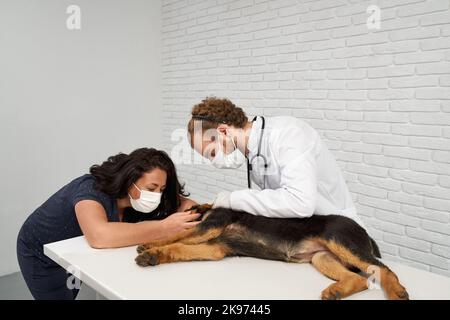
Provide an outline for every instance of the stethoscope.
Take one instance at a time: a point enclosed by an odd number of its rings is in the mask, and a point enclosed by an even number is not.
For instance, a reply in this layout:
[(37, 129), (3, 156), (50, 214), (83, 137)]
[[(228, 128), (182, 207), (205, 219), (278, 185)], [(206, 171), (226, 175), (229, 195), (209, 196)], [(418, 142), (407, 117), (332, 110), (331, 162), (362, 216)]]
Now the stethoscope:
[[(252, 159), (247, 158), (247, 178), (248, 188), (251, 189), (251, 186), (250, 171), (253, 171), (253, 166), (252, 164), (254, 163), (255, 159), (261, 158), (263, 161), (264, 166), (263, 179), (263, 184), (262, 189), (265, 189), (265, 181), (268, 164), (267, 166), (267, 160), (265, 156), (261, 154), (261, 147), (262, 139), (265, 127), (265, 119), (263, 116), (259, 116), (262, 120), (260, 135), (258, 143), (258, 147), (257, 154), (251, 158)], [(256, 122), (257, 116), (253, 118), (252, 122)]]

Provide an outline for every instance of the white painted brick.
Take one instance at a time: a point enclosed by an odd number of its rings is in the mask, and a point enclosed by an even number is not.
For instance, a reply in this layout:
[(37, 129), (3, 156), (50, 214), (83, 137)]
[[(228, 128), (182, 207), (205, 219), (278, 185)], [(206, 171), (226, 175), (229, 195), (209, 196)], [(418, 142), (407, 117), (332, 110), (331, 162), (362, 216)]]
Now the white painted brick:
[(450, 200), (437, 199), (431, 198), (425, 198), (424, 201), (424, 207), (427, 208), (432, 209), (449, 212), (450, 210)]
[(357, 122), (351, 122), (353, 123), (348, 123), (348, 130), (353, 131), (361, 132), (380, 133), (389, 133), (390, 131), (390, 126), (392, 126), (388, 123), (377, 123)]
[(385, 221), (377, 219), (373, 219), (370, 223), (370, 226), (378, 230), (399, 235), (404, 235), (405, 233), (405, 226), (399, 225), (398, 224)]
[(414, 4), (402, 7), (399, 9), (398, 14), (400, 17), (416, 15), (422, 15), (439, 11), (444, 11), (448, 9), (449, 5), (448, 1), (436, 0), (426, 0), (428, 1), (418, 4)]
[(351, 90), (356, 89), (360, 90), (361, 89), (384, 89), (388, 88), (388, 80), (386, 79), (367, 79), (363, 80), (347, 80), (346, 83), (346, 87)]
[[(280, 8), (278, 11), (278, 15), (282, 17), (286, 16), (297, 15), (305, 13), (309, 11), (308, 7), (306, 5), (298, 4), (294, 6)], [(273, 11), (271, 12), (276, 12), (274, 11)]]
[(421, 184), (411, 183), (403, 183), (402, 186), (402, 190), (412, 195), (418, 195), (423, 196), (429, 198), (438, 198), (448, 200), (450, 201), (450, 193), (448, 193), (448, 190), (439, 186), (430, 186)]
[(363, 100), (367, 99), (367, 95), (366, 91), (362, 90), (333, 90), (328, 92), (328, 99), (333, 100), (347, 100), (345, 101), (352, 100)]
[(362, 155), (358, 153), (354, 153), (341, 151), (335, 151), (333, 153), (336, 159), (341, 161), (348, 162), (352, 162), (359, 163), (361, 162), (363, 157)]
[(387, 90), (369, 90), (368, 95), (369, 99), (376, 100), (398, 100), (411, 99), (413, 98), (416, 91), (417, 90), (409, 89), (389, 89)]
[(446, 188), (450, 188), (450, 176), (440, 176), (439, 179), (439, 185), (440, 185)]
[(348, 69), (344, 70), (329, 70), (327, 71), (327, 75), (328, 79), (333, 80), (339, 80), (358, 79), (362, 79), (366, 77), (367, 71), (363, 69)]
[(277, 9), (287, 7), (291, 7), (297, 4), (297, 1), (295, 0), (280, 0), (278, 1), (270, 1), (269, 4), (270, 8), (273, 9)]
[(401, 190), (401, 183), (398, 181), (391, 179), (381, 178), (363, 175), (358, 175), (358, 179), (362, 184), (372, 186), (378, 188), (382, 190), (399, 191)]
[(400, 203), (378, 198), (374, 198), (369, 196), (361, 195), (358, 198), (358, 202), (375, 208), (378, 209), (384, 210), (386, 211), (399, 212), (400, 208)]
[(348, 110), (367, 111), (385, 111), (389, 109), (389, 104), (388, 102), (380, 101), (348, 101), (347, 104), (347, 108)]
[(449, 246), (450, 248), (450, 236), (434, 232), (430, 232), (422, 230), (422, 229), (411, 227), (406, 227), (406, 234), (411, 237), (418, 239), (423, 239), (423, 240), (442, 245)]
[(444, 38), (445, 39), (438, 38), (440, 39), (435, 39), (425, 40), (421, 41), (420, 44), (421, 49), (425, 51), (429, 50), (444, 49), (450, 48), (450, 39)]
[(442, 86), (450, 86), (450, 76), (440, 76), (439, 81), (439, 85)]
[(390, 77), (388, 78), (394, 77), (410, 75), (413, 75), (415, 71), (413, 66), (390, 66), (388, 67), (372, 68), (368, 70), (368, 77), (371, 78), (381, 78)]
[(401, 208), (401, 212), (407, 215), (416, 217), (422, 219), (423, 219), (440, 222), (441, 223), (448, 224), (450, 221), (450, 213), (439, 211), (434, 210), (420, 207), (408, 205), (406, 204), (402, 204)]
[(413, 249), (425, 252), (429, 252), (431, 249), (431, 244), (428, 242), (412, 238), (407, 237), (403, 237), (395, 234), (390, 233), (386, 233), (383, 235), (383, 239), (385, 242)]
[(342, 60), (337, 60), (339, 61), (315, 61), (310, 63), (311, 70), (325, 70), (342, 69), (347, 67), (347, 63), (346, 62)]
[[(371, 153), (378, 154), (382, 151), (382, 147), (381, 145), (367, 144), (359, 142), (354, 143), (354, 142), (350, 143), (343, 143), (342, 145), (342, 149), (346, 151), (352, 151), (364, 153)], [(381, 175), (384, 176), (386, 175)]]
[[(432, 253), (445, 258), (450, 259), (450, 248), (445, 246), (434, 244), (433, 244), (431, 249)], [(450, 276), (450, 275), (446, 275), (449, 276)]]
[(433, 154), (432, 159), (435, 161), (447, 163), (450, 163), (450, 152), (446, 151), (435, 151)]
[(450, 114), (430, 113), (412, 113), (411, 116), (411, 122), (420, 124), (439, 125), (450, 125)]
[(383, 149), (383, 154), (387, 156), (389, 156), (409, 159), (424, 160), (429, 160), (431, 157), (431, 151), (429, 150), (424, 150), (416, 149), (405, 147), (400, 147), (384, 146)]
[(370, 33), (372, 34), (356, 36), (347, 39), (346, 42), (347, 46), (354, 46), (367, 45), (385, 43), (389, 41), (389, 36), (385, 33)]
[(345, 169), (350, 172), (357, 173), (366, 174), (371, 176), (386, 177), (388, 172), (388, 169), (386, 168), (370, 166), (369, 165), (353, 163), (347, 163)]
[(391, 124), (391, 133), (398, 134), (408, 136), (416, 136), (435, 137), (439, 137), (442, 135), (442, 131), (441, 127), (438, 127), (427, 125), (401, 124)]
[(360, 194), (368, 196), (377, 198), (386, 199), (387, 197), (387, 191), (385, 190), (369, 186), (359, 183), (349, 183), (348, 186), (350, 191)]
[(429, 112), (433, 112), (440, 111), (441, 107), (440, 106), (440, 100), (429, 100), (425, 101), (421, 100), (395, 100), (390, 102), (390, 111), (414, 111)]
[(418, 75), (433, 74), (449, 74), (450, 72), (450, 63), (444, 62), (441, 62), (437, 63), (428, 63), (416, 66), (417, 73)]
[(428, 230), (448, 235), (450, 234), (450, 225), (448, 224), (438, 222), (434, 221), (423, 220), (421, 223), (421, 225), (424, 230)]
[(351, 18), (349, 17), (341, 17), (343, 18), (338, 18), (327, 20), (320, 21), (316, 23), (315, 23), (314, 27), (318, 30), (335, 29), (331, 33), (332, 37), (336, 37), (334, 31), (337, 29), (334, 28), (337, 28), (347, 26), (351, 24)]
[(386, 254), (389, 255), (393, 255), (398, 256), (398, 252), (399, 250), (397, 245), (393, 245), (380, 240), (376, 242), (378, 243), (379, 248), (381, 253), (384, 258)]
[(384, 122), (401, 123), (408, 122), (409, 120), (409, 114), (405, 113), (401, 113), (397, 112), (393, 113), (385, 112), (369, 112), (364, 114), (364, 120), (370, 122)]
[(367, 134), (363, 135), (362, 141), (366, 143), (370, 143), (382, 145), (392, 145), (403, 146), (407, 145), (408, 141), (408, 138), (406, 137), (396, 135), (384, 134)]
[(450, 128), (443, 128), (443, 136), (446, 138), (450, 138)]
[(434, 37), (438, 37), (440, 34), (440, 29), (437, 27), (426, 27), (424, 28), (416, 28), (400, 30), (390, 31), (389, 34), (389, 39), (392, 41), (398, 41), (414, 39), (426, 39)]
[(416, 90), (416, 98), (421, 99), (450, 99), (450, 90), (447, 89), (449, 88), (421, 88)]
[(395, 88), (402, 88), (429, 87), (438, 86), (439, 84), (439, 78), (436, 76), (423, 76), (421, 77), (400, 77), (394, 78), (389, 80), (389, 83), (390, 87)]
[(315, 11), (302, 14), (299, 21), (304, 22), (317, 21), (329, 19), (334, 17), (334, 10), (332, 9), (326, 9), (328, 10)]
[(427, 62), (425, 63), (440, 61), (443, 57), (443, 53), (441, 52), (437, 52), (432, 51), (428, 52), (408, 53), (405, 53), (397, 54), (394, 59), (394, 63), (399, 65), (404, 64), (413, 64)]
[(427, 149), (448, 150), (450, 150), (450, 146), (447, 139), (432, 138), (426, 137), (411, 137), (413, 136), (409, 137), (409, 145), (413, 147), (423, 148)]
[[(415, 27), (419, 25), (419, 17), (412, 17), (400, 18), (396, 17), (394, 12), (394, 16), (390, 19), (386, 21), (381, 21), (383, 31), (398, 30)], [(381, 15), (385, 17), (386, 13), (384, 9), (381, 14)], [(399, 11), (400, 13), (400, 8)]]
[(418, 206), (422, 206), (423, 204), (423, 198), (422, 196), (410, 195), (406, 193), (402, 192), (389, 192), (388, 197), (389, 200), (400, 203)]
[(346, 43), (346, 39), (332, 39), (328, 40), (318, 41), (311, 44), (311, 49), (314, 51), (327, 50), (332, 49), (345, 47)]
[(407, 41), (402, 41), (386, 43), (385, 44), (373, 45), (371, 49), (372, 49), (373, 53), (378, 54), (392, 54), (396, 53), (415, 52), (419, 49), (419, 44), (415, 41), (409, 40), (405, 40)]
[(400, 256), (404, 258), (409, 259), (423, 263), (446, 269), (448, 269), (448, 260), (444, 259), (444, 258), (433, 255), (429, 253), (425, 253), (420, 251), (415, 250), (406, 248), (400, 248)]
[(446, 24), (450, 23), (450, 11), (448, 10), (446, 11), (432, 14), (424, 15), (421, 18), (421, 25), (426, 26), (442, 24)]

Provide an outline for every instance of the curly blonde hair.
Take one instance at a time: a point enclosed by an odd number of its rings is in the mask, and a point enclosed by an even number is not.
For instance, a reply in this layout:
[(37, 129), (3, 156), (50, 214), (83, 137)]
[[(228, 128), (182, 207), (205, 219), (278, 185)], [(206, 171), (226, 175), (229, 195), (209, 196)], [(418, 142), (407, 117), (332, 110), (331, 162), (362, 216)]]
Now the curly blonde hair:
[(243, 128), (248, 121), (248, 119), (242, 108), (236, 106), (229, 100), (225, 98), (221, 99), (214, 97), (207, 97), (194, 107), (193, 108), (191, 114), (192, 117), (188, 124), (188, 131), (191, 136), (194, 130), (194, 120), (202, 121), (202, 129), (207, 130), (213, 128), (217, 128), (221, 123), (233, 126), (237, 128)]

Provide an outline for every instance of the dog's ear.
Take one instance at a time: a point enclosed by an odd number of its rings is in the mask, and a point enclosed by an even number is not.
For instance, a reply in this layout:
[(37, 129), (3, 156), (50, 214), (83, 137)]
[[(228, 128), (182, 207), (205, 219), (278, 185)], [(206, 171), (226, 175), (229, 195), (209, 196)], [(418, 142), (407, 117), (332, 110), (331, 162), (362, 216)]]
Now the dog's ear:
[(212, 205), (210, 204), (204, 204), (200, 205), (197, 205), (193, 206), (190, 208), (185, 211), (194, 211), (198, 213), (203, 214), (212, 209)]

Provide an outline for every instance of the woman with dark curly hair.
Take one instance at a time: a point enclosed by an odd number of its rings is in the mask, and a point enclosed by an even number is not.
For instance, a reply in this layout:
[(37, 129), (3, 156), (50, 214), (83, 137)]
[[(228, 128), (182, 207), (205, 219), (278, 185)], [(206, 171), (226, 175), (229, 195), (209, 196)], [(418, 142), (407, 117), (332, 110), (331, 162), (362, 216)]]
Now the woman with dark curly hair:
[(199, 214), (184, 211), (197, 203), (186, 197), (183, 187), (178, 180), (174, 164), (166, 153), (152, 148), (140, 148), (127, 155), (122, 153), (110, 157), (100, 165), (93, 165), (90, 169), (90, 173), (77, 178), (69, 183), (54, 194), (30, 215), (23, 225), (19, 233), (17, 243), (17, 252), (19, 264), (26, 283), (35, 299), (75, 299), (79, 289), (70, 289), (67, 285), (67, 279), (70, 275), (62, 268), (43, 254), (43, 245), (49, 243), (83, 235), (93, 248), (114, 248), (141, 244), (156, 239), (162, 239), (185, 229), (191, 228), (198, 224)]

